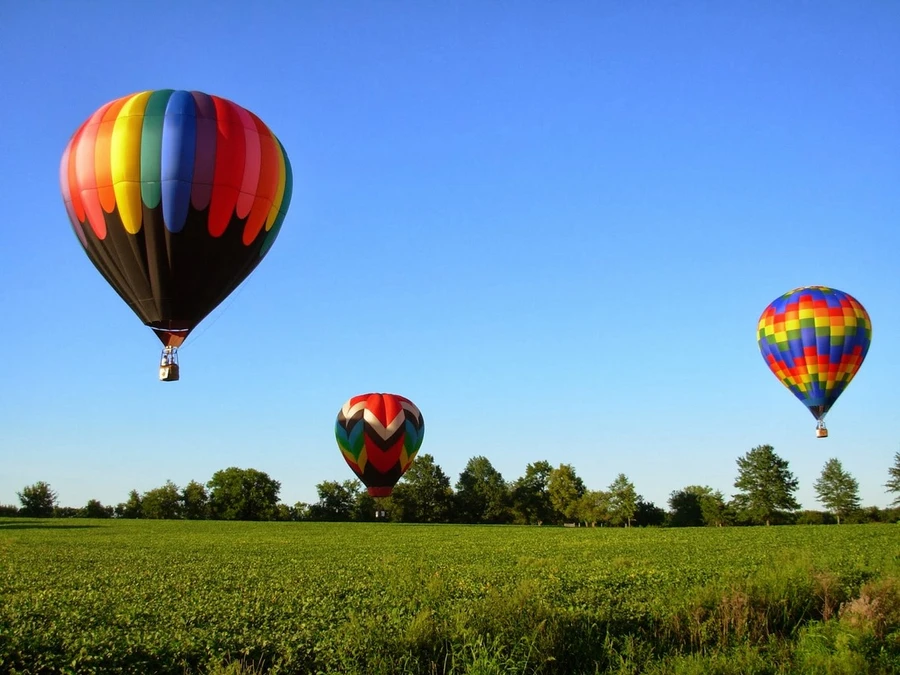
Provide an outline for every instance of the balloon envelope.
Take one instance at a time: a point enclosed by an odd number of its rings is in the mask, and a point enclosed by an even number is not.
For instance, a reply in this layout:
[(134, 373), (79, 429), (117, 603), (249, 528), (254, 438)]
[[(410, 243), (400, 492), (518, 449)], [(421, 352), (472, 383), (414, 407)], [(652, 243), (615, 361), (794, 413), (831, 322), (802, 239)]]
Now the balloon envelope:
[(774, 300), (763, 312), (758, 323), (758, 345), (764, 360), (775, 375), (810, 411), (817, 420), (821, 420), (850, 383), (863, 363), (870, 346), (872, 330), (870, 318), (861, 303), (847, 293), (824, 286), (809, 286), (795, 289)]
[(105, 104), (86, 120), (70, 139), (61, 161), (60, 178), (63, 201), (76, 234), (93, 265), (144, 323), (154, 330), (164, 345), (175, 347), (254, 270), (276, 239), (290, 203), (292, 188), (291, 166), (280, 142), (257, 116), (229, 100), (193, 91), (160, 90), (139, 92)]
[(369, 393), (350, 398), (339, 411), (335, 427), (336, 440), (346, 462), (367, 487), (370, 495), (378, 497), (390, 495), (394, 486), (410, 466), (423, 441), (424, 431), (424, 420), (420, 411), (412, 402), (399, 395), (382, 393)]

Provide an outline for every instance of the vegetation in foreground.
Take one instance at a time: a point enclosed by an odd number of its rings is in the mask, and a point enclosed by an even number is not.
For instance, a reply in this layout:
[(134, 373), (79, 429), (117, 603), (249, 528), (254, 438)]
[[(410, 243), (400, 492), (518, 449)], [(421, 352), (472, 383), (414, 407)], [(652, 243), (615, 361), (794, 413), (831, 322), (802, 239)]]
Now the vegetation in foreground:
[(13, 673), (599, 673), (900, 673), (900, 534), (896, 525), (787, 528), (549, 528), (332, 523), (7, 519), (0, 521), (0, 670)]

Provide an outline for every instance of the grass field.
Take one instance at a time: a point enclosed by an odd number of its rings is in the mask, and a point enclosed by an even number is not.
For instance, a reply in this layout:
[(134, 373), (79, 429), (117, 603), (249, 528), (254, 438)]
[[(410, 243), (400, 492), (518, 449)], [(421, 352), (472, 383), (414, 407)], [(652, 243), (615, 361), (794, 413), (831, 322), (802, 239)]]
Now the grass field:
[(679, 529), (585, 529), (394, 524), (0, 519), (0, 671), (15, 673), (563, 673), (900, 673), (900, 527), (892, 525)]

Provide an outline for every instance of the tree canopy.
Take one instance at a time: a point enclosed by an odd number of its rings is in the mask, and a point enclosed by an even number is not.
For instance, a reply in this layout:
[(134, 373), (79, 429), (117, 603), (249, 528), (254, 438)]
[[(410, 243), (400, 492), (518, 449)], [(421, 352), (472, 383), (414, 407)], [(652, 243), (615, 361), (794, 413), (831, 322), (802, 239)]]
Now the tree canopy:
[(609, 487), (609, 504), (608, 509), (612, 523), (617, 525), (622, 524), (629, 528), (636, 512), (638, 497), (634, 484), (621, 472)]
[(40, 481), (32, 485), (27, 486), (17, 494), (21, 504), (21, 511), (22, 515), (34, 517), (45, 517), (53, 515), (54, 508), (57, 504), (57, 494), (51, 489), (49, 484), (43, 481)]
[(281, 484), (264, 473), (255, 469), (241, 469), (234, 466), (216, 472), (208, 482), (210, 511), (214, 517), (226, 520), (270, 520), (275, 516)]
[[(470, 458), (453, 488), (449, 477), (430, 454), (420, 454), (388, 497), (372, 497), (357, 479), (325, 480), (316, 485), (318, 500), (310, 504), (298, 502), (291, 506), (278, 501), (281, 484), (259, 470), (231, 467), (216, 472), (206, 484), (192, 479), (181, 489), (171, 481), (142, 493), (132, 489), (126, 500), (112, 508), (92, 498), (83, 508), (59, 507), (57, 495), (44, 481), (26, 487), (18, 493), (22, 508), (0, 504), (0, 515), (179, 519), (372, 521), (385, 519), (396, 522), (595, 526), (653, 526), (686, 527), (782, 523), (817, 524), (840, 522), (896, 522), (900, 516), (900, 509), (860, 508), (857, 482), (836, 459), (829, 459), (814, 486), (819, 499), (828, 511), (801, 511), (793, 495), (799, 486), (786, 461), (777, 455), (771, 445), (760, 445), (738, 458), (737, 493), (727, 502), (721, 491), (695, 483), (669, 493), (669, 512), (643, 499), (628, 476), (620, 472), (605, 489), (589, 489), (571, 464), (539, 460), (528, 463), (522, 476), (508, 482), (483, 454)], [(888, 491), (900, 491), (900, 453), (895, 454), (895, 466), (889, 470)]]
[(471, 458), (458, 479), (456, 487), (457, 516), (464, 522), (502, 523), (509, 522), (510, 518), (508, 488), (500, 472), (495, 469), (484, 455)]
[(894, 464), (888, 469), (889, 479), (885, 485), (888, 493), (896, 493), (896, 496), (891, 503), (896, 506), (900, 506), (900, 452), (896, 452), (894, 458)]
[(561, 464), (550, 472), (547, 485), (550, 501), (554, 509), (565, 519), (569, 521), (575, 521), (579, 519), (579, 503), (586, 491), (583, 480), (577, 475), (574, 468), (569, 464)]
[(738, 475), (734, 485), (740, 492), (734, 496), (736, 501), (753, 521), (768, 524), (781, 510), (790, 512), (801, 508), (793, 496), (798, 488), (799, 482), (788, 469), (789, 463), (777, 455), (771, 445), (759, 445), (737, 459)]
[(549, 480), (553, 469), (551, 464), (544, 460), (527, 464), (524, 475), (511, 484), (510, 494), (514, 521), (520, 524), (541, 524), (545, 522), (553, 522), (555, 513), (549, 490)]
[(849, 473), (844, 470), (840, 460), (831, 457), (826, 463), (819, 478), (815, 481), (814, 488), (820, 502), (830, 511), (834, 514), (838, 524), (841, 522), (841, 518), (860, 508), (858, 492), (858, 482)]
[(433, 523), (448, 522), (452, 515), (454, 497), (450, 479), (436, 463), (432, 455), (426, 453), (418, 455), (399, 483), (395, 487), (391, 498), (393, 506), (405, 522)]

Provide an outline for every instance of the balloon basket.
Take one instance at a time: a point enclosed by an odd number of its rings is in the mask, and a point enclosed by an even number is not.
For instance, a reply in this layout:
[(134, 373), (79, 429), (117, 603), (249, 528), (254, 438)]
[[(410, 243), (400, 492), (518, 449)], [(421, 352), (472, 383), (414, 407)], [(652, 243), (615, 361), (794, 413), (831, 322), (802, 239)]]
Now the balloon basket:
[(178, 381), (180, 376), (177, 348), (169, 346), (166, 346), (162, 352), (159, 369), (159, 380), (165, 382)]
[(823, 421), (819, 420), (816, 430), (816, 438), (828, 438), (828, 431)]

